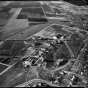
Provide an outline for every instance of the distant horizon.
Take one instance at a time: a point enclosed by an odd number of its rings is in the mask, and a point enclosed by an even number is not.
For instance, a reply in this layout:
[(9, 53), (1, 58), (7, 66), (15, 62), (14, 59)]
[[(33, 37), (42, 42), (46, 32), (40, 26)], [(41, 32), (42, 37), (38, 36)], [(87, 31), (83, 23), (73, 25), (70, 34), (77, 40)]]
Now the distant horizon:
[(68, 2), (72, 4), (79, 5), (79, 6), (82, 5), (88, 5), (86, 0), (62, 0)]

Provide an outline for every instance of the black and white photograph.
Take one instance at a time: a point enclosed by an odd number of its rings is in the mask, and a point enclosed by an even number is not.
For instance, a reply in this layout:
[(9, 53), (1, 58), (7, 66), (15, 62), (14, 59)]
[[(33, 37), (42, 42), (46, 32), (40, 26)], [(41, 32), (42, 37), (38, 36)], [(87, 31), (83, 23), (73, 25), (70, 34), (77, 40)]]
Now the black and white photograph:
[(0, 87), (53, 87), (79, 87), (88, 88), (88, 5), (87, 0), (44, 0), (37, 0), (11, 1), (2, 1), (4, 0), (0, 1)]

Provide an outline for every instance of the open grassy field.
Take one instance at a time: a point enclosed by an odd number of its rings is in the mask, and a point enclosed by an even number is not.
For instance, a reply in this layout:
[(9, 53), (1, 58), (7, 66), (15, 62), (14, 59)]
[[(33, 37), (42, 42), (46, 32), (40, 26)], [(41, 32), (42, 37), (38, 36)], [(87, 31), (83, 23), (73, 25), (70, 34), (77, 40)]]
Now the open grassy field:
[[(36, 25), (31, 27), (30, 29), (30, 27), (25, 29), (24, 28), (22, 32), (22, 29), (17, 30), (13, 30), (9, 32), (5, 32), (2, 36), (2, 40), (6, 39), (7, 40), (26, 40), (27, 38), (40, 31), (44, 28), (48, 26), (49, 25), (51, 24), (47, 23), (47, 24)], [(10, 34), (13, 33), (13, 35)], [(36, 29), (35, 30), (35, 28), (36, 28)]]
[(71, 33), (62, 29), (64, 26), (58, 25), (52, 25), (52, 29), (53, 27), (55, 31), (64, 35), (65, 34), (71, 34)]
[(8, 66), (1, 64), (0, 65), (0, 73), (5, 70)]
[(37, 8), (42, 6), (41, 5), (39, 2), (32, 1), (28, 2), (30, 1), (23, 1), (23, 2), (20, 7), (22, 8), (26, 8), (30, 7), (29, 8), (33, 7)]
[(26, 74), (25, 70), (21, 69), (22, 68), (18, 69), (20, 68), (12, 68), (7, 71), (6, 72), (6, 73), (1, 76), (0, 77), (1, 81), (0, 79), (0, 87), (2, 85), (6, 87), (6, 86), (10, 87), (8, 86), (13, 86), (14, 85), (15, 87), (16, 84), (20, 84), (26, 81)]
[(68, 44), (72, 50), (75, 56), (75, 59), (79, 53), (81, 49), (84, 45), (83, 39), (80, 35), (79, 37), (79, 34), (75, 34), (75, 33), (71, 36), (70, 40), (71, 38), (71, 41), (68, 41)]

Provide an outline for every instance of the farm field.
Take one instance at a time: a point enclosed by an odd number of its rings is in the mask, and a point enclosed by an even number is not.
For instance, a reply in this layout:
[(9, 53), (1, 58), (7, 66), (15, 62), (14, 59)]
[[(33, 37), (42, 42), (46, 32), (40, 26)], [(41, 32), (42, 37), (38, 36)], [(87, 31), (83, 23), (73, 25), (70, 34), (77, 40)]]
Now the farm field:
[(76, 4), (71, 2), (68, 1), (70, 0), (49, 1), (42, 1), (38, 0), (40, 1), (0, 1), (0, 87), (81, 87), (88, 88), (88, 8), (87, 4), (81, 3), (87, 0), (78, 0)]

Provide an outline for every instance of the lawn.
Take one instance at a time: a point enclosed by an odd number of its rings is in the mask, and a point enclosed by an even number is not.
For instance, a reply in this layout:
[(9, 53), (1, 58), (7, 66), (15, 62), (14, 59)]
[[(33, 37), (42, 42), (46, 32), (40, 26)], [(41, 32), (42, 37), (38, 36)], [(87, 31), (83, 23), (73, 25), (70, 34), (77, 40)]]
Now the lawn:
[[(14, 42), (13, 40), (7, 40), (7, 42), (6, 40), (0, 49), (1, 50), (11, 50), (12, 46), (13, 46)], [(8, 46), (8, 47), (7, 48), (7, 46)]]
[(53, 27), (55, 31), (64, 35), (65, 34), (72, 34), (69, 32), (61, 29), (65, 26), (59, 25), (52, 25), (52, 29)]
[(11, 9), (12, 8), (8, 8), (4, 7), (1, 11), (0, 9), (0, 13), (4, 12), (8, 13)]
[(79, 37), (79, 34), (75, 34), (75, 32), (71, 37), (70, 39), (72, 40), (67, 42), (70, 47), (72, 50), (75, 56), (75, 58), (76, 58), (84, 44), (82, 38), (83, 37)]
[(7, 5), (6, 8), (18, 8), (22, 2), (23, 1), (16, 1), (14, 2), (13, 2)]
[(0, 73), (5, 70), (8, 66), (0, 64)]

